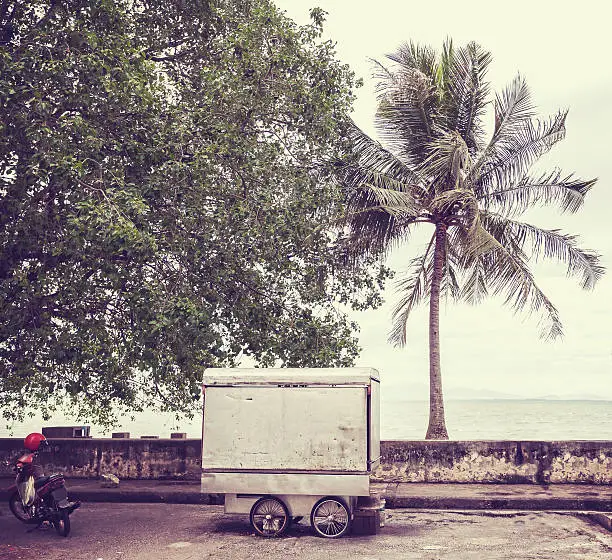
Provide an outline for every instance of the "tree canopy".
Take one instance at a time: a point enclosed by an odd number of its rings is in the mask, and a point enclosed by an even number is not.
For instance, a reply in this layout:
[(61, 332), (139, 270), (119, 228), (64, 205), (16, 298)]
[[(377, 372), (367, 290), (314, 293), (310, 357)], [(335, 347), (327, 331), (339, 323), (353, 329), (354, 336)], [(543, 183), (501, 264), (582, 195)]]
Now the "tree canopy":
[(476, 303), (489, 295), (499, 295), (515, 311), (526, 309), (539, 315), (542, 335), (553, 338), (563, 333), (558, 311), (537, 283), (529, 267), (540, 258), (550, 258), (566, 264), (568, 276), (577, 277), (584, 289), (591, 289), (604, 272), (596, 252), (579, 248), (577, 237), (554, 229), (543, 229), (519, 219), (529, 208), (548, 205), (567, 213), (578, 211), (596, 180), (583, 180), (558, 169), (542, 173), (533, 171), (533, 165), (565, 136), (566, 110), (543, 120), (537, 118), (526, 81), (519, 75), (493, 99), (486, 76), (492, 55), (474, 42), (457, 48), (449, 39), (439, 53), (429, 46), (406, 43), (390, 56), (390, 65), (377, 64), (379, 103), (375, 122), (383, 144), (368, 137), (355, 126), (352, 130), (354, 160), (341, 166), (341, 175), (347, 190), (347, 250), (357, 264), (364, 257), (385, 259), (391, 248), (400, 246), (421, 223), (434, 227), (426, 250), (409, 261), (409, 273), (397, 283), (401, 298), (394, 312), (390, 341), (401, 346), (405, 344), (408, 317), (418, 303), (430, 303), (430, 419), (427, 438), (447, 438), (442, 393), (440, 354), (439, 299), (443, 293), (453, 299)]
[(320, 366), (352, 364), (358, 352), (355, 326), (338, 308), (338, 303), (364, 308), (378, 305), (386, 270), (367, 262), (357, 270), (348, 269), (327, 224), (340, 212), (342, 197), (333, 178), (333, 162), (342, 157), (355, 80), (350, 70), (336, 60), (332, 43), (320, 41), (323, 12), (313, 9), (311, 25), (298, 27), (266, 0), (223, 1), (103, 0), (4, 0), (0, 5), (0, 405), (5, 420), (19, 419), (34, 407), (48, 415), (65, 402), (81, 417), (111, 425), (115, 412), (152, 406), (187, 413), (199, 396), (199, 377), (206, 366), (234, 366), (243, 356), (260, 365)]

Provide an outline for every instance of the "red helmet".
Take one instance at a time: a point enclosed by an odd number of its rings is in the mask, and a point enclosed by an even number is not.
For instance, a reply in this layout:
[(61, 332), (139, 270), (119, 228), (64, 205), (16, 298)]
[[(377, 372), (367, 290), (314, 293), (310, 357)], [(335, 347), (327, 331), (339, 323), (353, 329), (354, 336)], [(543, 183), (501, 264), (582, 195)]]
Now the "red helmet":
[(44, 435), (40, 433), (30, 433), (24, 440), (24, 444), (25, 448), (31, 451), (37, 451), (41, 443), (44, 442), (46, 443), (46, 439)]

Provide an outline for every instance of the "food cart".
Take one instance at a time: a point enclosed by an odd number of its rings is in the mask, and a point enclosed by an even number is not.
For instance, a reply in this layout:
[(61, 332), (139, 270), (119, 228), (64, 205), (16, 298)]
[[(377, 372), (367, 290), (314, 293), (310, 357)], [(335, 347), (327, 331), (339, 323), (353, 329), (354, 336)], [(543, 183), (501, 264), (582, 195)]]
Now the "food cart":
[(371, 471), (378, 466), (380, 458), (380, 384), (378, 371), (370, 368), (330, 368), (294, 369), (234, 368), (230, 369), (207, 369), (203, 381), (202, 492), (225, 494), (225, 512), (249, 514), (252, 528), (261, 536), (279, 536), (295, 521), (308, 517), (316, 534), (322, 537), (336, 538), (348, 533), (359, 496), (370, 496), (369, 478)]

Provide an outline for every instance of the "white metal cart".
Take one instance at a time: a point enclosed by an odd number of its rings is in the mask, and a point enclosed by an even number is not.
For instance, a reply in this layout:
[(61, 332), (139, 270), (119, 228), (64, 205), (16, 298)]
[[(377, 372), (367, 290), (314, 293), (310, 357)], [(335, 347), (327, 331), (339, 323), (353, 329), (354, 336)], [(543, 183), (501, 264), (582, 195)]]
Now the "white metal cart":
[(225, 493), (225, 513), (249, 513), (252, 528), (261, 536), (279, 536), (293, 522), (308, 516), (315, 532), (322, 537), (337, 538), (348, 532), (358, 496), (370, 496), (369, 475), (380, 461), (380, 385), (378, 372), (370, 368), (255, 369), (207, 369), (203, 382), (204, 406), (202, 444), (202, 493)]

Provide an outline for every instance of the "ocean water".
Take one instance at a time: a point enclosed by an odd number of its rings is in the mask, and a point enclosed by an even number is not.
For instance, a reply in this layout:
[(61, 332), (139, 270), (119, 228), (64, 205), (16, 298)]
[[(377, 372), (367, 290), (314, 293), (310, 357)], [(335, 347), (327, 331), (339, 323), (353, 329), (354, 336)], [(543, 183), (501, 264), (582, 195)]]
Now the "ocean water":
[[(501, 439), (524, 440), (612, 440), (612, 401), (556, 400), (511, 400), (507, 399), (491, 400), (480, 399), (449, 401), (445, 403), (446, 423), (450, 440), (494, 440)], [(388, 405), (381, 413), (381, 439), (423, 439), (427, 426), (428, 402), (410, 401), (397, 401)]]
[[(560, 400), (514, 400), (506, 399), (492, 400), (481, 399), (477, 400), (451, 400), (446, 403), (446, 421), (450, 440), (494, 440), (501, 439), (524, 440), (612, 440), (612, 401)], [(201, 434), (201, 415), (196, 415), (193, 420), (177, 423), (172, 416), (148, 412), (137, 416), (133, 421), (127, 418), (122, 419), (119, 425), (106, 433), (91, 423), (64, 416), (58, 416), (43, 424), (39, 416), (9, 428), (0, 424), (0, 437), (21, 437), (32, 431), (40, 431), (42, 426), (75, 425), (90, 425), (92, 437), (110, 437), (111, 431), (130, 432), (132, 438), (144, 435), (155, 435), (168, 438), (172, 431), (186, 432), (188, 437), (199, 438)], [(383, 400), (381, 408), (381, 439), (423, 440), (426, 431), (428, 416), (428, 403), (424, 401), (394, 400)]]

